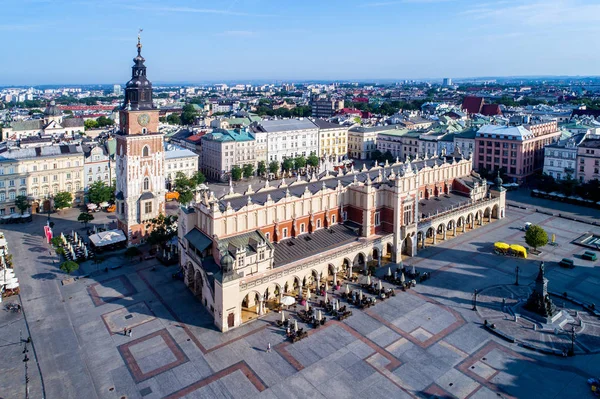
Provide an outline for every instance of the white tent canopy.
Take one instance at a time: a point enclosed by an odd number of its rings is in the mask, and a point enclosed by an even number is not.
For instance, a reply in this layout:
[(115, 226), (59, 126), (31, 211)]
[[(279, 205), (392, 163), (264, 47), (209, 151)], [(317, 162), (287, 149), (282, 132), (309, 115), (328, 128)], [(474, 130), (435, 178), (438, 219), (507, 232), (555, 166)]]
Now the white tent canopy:
[(121, 242), (126, 241), (126, 238), (124, 234), (121, 230), (110, 230), (108, 231), (102, 232), (95, 234), (89, 236), (90, 241), (94, 246), (99, 247), (115, 244)]

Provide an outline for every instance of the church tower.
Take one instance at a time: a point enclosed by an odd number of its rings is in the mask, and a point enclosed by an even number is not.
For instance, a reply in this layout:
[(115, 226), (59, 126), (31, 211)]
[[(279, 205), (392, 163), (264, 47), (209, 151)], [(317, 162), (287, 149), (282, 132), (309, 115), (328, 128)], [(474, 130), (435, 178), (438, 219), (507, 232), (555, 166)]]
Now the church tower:
[(127, 235), (129, 245), (139, 244), (146, 238), (148, 221), (165, 212), (164, 148), (163, 143), (163, 135), (158, 131), (159, 117), (159, 110), (154, 107), (152, 100), (152, 85), (146, 76), (145, 59), (141, 56), (142, 44), (138, 34), (137, 55), (133, 60), (132, 76), (125, 89), (125, 101), (120, 112), (120, 129), (116, 136), (116, 199), (118, 226)]

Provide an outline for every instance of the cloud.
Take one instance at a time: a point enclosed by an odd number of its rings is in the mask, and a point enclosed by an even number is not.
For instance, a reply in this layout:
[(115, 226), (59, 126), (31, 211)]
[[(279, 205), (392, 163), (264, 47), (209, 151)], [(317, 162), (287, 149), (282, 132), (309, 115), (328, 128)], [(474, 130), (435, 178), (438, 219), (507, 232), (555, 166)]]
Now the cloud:
[(135, 5), (131, 5), (123, 4), (122, 7), (127, 9), (136, 10), (159, 12), (182, 13), (191, 13), (208, 14), (221, 15), (240, 16), (263, 17), (271, 17), (275, 15), (263, 14), (256, 14), (243, 12), (227, 9), (221, 9), (201, 8), (189, 7), (167, 6)]
[(455, 0), (397, 0), (395, 1), (387, 1), (367, 3), (364, 4), (360, 7), (382, 7), (400, 4), (426, 4), (439, 3), (453, 1)]

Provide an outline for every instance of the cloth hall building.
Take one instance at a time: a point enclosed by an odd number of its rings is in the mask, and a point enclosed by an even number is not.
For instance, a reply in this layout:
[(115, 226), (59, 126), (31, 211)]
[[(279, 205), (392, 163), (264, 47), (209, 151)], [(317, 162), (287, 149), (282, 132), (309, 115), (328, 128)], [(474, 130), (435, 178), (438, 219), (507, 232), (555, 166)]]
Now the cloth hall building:
[(191, 207), (181, 209), (179, 220), (180, 259), (186, 285), (213, 315), (215, 325), (222, 331), (227, 331), (264, 314), (277, 305), (284, 294), (302, 296), (307, 287), (329, 278), (347, 277), (372, 265), (391, 261), (398, 262), (404, 257), (414, 256), (419, 250), (505, 216), (505, 195), (499, 177), (494, 188), (472, 170), (471, 160), (443, 156), (396, 163), (379, 167), (313, 176), (309, 180), (285, 181), (275, 187), (266, 182), (264, 187), (236, 193), (233, 188), (222, 199), (206, 193)]

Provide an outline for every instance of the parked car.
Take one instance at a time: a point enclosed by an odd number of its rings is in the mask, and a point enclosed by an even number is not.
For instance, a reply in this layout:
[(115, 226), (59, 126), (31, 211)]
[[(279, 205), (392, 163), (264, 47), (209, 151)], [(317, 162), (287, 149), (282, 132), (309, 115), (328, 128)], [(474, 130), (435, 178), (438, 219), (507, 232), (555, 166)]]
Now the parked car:
[(574, 268), (575, 266), (573, 260), (568, 258), (563, 258), (559, 263), (560, 266), (566, 268)]
[(591, 261), (595, 261), (597, 260), (597, 256), (595, 252), (589, 251), (585, 251), (582, 256), (582, 259)]

